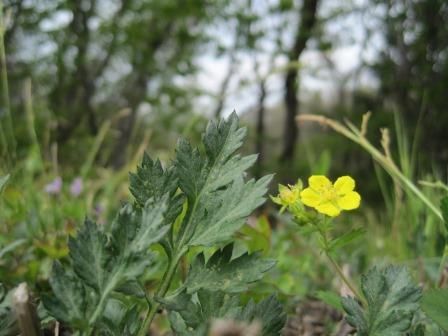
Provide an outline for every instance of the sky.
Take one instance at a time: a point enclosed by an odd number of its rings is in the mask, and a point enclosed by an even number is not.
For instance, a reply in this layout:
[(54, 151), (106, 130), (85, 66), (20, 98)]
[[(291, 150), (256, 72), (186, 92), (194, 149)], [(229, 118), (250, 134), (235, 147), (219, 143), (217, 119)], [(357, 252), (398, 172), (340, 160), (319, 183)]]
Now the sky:
[[(326, 55), (316, 49), (315, 40), (311, 39), (300, 61), (300, 95), (302, 100), (319, 95), (322, 101), (330, 103), (337, 93), (340, 81), (348, 78), (348, 89), (356, 86), (375, 87), (377, 84), (374, 77), (361, 65), (375, 61), (383, 44), (381, 32), (375, 18), (383, 14), (381, 7), (372, 7), (370, 0), (321, 0), (318, 12), (318, 19), (333, 17), (322, 26), (326, 40), (335, 41), (334, 46)], [(288, 61), (284, 54), (274, 57), (274, 72), (269, 71), (272, 52), (276, 47), (272, 42), (280, 31), (283, 46), (288, 50), (293, 42), (297, 19), (292, 12), (287, 16), (263, 15), (268, 7), (278, 2), (277, 0), (256, 0), (254, 8), (262, 18), (261, 24), (262, 28), (272, 27), (266, 38), (262, 39), (257, 46), (256, 61), (258, 62), (261, 76), (268, 76), (266, 106), (271, 107), (281, 104), (284, 84), (284, 72), (279, 70), (285, 67)], [(205, 93), (197, 99), (198, 110), (213, 113), (216, 104), (216, 96), (228, 71), (230, 63), (229, 55), (218, 57), (214, 48), (206, 47), (195, 61), (199, 66), (199, 72), (191, 78), (177, 78), (180, 85), (194, 85)], [(238, 69), (232, 78), (223, 109), (224, 114), (228, 114), (235, 110), (241, 114), (256, 105), (258, 91), (257, 76), (254, 70), (254, 54), (249, 52), (239, 52), (238, 56)], [(234, 32), (228, 29), (233, 23), (228, 21), (208, 28), (210, 37), (221, 44), (230, 47), (234, 42)], [(71, 21), (70, 13), (65, 11), (57, 11), (54, 17), (42, 22), (41, 28), (44, 32), (64, 27)], [(44, 53), (52, 51), (53, 46), (49, 45), (44, 48), (40, 45), (35, 48)], [(93, 30), (99, 22), (90, 22)], [(126, 73), (125, 68), (120, 69)], [(330, 69), (329, 62), (333, 65)]]
[[(327, 55), (334, 66), (331, 70), (323, 54), (314, 47), (313, 40), (308, 41), (308, 46), (301, 58), (301, 95), (305, 97), (311, 97), (318, 93), (324, 102), (331, 102), (337, 93), (339, 80), (346, 77), (351, 78), (348, 82), (348, 88), (355, 86), (375, 87), (377, 83), (374, 77), (368, 71), (362, 70), (358, 75), (357, 70), (364, 64), (373, 62), (378, 56), (378, 52), (383, 44), (381, 32), (375, 29), (375, 15), (381, 15), (381, 8), (371, 8), (364, 10), (367, 6), (367, 0), (361, 0), (351, 1), (323, 0), (318, 12), (319, 17), (328, 17), (334, 11), (343, 7), (360, 9), (349, 14), (345, 14), (325, 25), (325, 34), (340, 41)], [(225, 101), (224, 113), (227, 114), (234, 110), (241, 113), (256, 105), (257, 90), (253, 56), (247, 53), (239, 55), (240, 62), (237, 73), (232, 80), (228, 96)], [(197, 60), (203, 69), (197, 76), (197, 82), (203, 90), (216, 94), (228, 71), (230, 62), (228, 57), (217, 57), (211, 53), (206, 53)], [(282, 102), (284, 79), (284, 72), (277, 72), (268, 77), (267, 85), (269, 94), (266, 101), (266, 106), (275, 106)], [(266, 76), (269, 62), (269, 42), (263, 41), (260, 49), (268, 51), (259, 55), (258, 61)], [(210, 96), (204, 95), (200, 100), (201, 110), (213, 111), (217, 99)], [(288, 63), (287, 58), (282, 55), (275, 58), (275, 67), (280, 69)], [(222, 36), (224, 40), (229, 40), (229, 33), (217, 29), (217, 35)], [(292, 36), (296, 28), (292, 26), (285, 29), (287, 35)], [(238, 83), (242, 81), (252, 83), (242, 89)], [(285, 45), (291, 45), (291, 41), (286, 38)]]

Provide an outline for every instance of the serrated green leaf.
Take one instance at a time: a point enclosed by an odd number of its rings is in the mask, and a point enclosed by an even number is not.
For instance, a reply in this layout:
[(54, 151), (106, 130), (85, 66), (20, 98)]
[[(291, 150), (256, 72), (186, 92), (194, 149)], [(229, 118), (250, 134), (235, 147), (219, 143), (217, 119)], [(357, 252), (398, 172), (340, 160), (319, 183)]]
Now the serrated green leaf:
[(8, 182), (10, 175), (5, 175), (7, 176), (0, 177), (0, 195), (1, 195), (5, 187), (7, 182)]
[(111, 261), (111, 257), (106, 248), (107, 238), (105, 234), (99, 231), (95, 223), (88, 219), (86, 219), (84, 229), (79, 232), (76, 238), (70, 237), (68, 242), (70, 258), (72, 259), (74, 270), (80, 278), (84, 280), (85, 283), (99, 291), (103, 290), (109, 274), (107, 267), (108, 263)]
[[(161, 302), (171, 313), (172, 327), (178, 335), (205, 335), (211, 318), (238, 319), (243, 309), (237, 296), (227, 294), (221, 291), (237, 292), (245, 290), (249, 283), (260, 279), (263, 273), (273, 266), (272, 260), (259, 260), (259, 254), (246, 254), (231, 260), (232, 246), (217, 252), (206, 264), (203, 256), (199, 256), (190, 271), (185, 284), (166, 298), (179, 261), (192, 246), (210, 246), (229, 241), (245, 222), (248, 216), (263, 202), (271, 176), (245, 182), (245, 170), (255, 162), (256, 155), (242, 157), (236, 153), (241, 146), (246, 130), (238, 127), (238, 118), (234, 113), (229, 119), (215, 123), (211, 122), (203, 136), (203, 146), (201, 150), (192, 148), (185, 140), (180, 140), (172, 166), (164, 169), (159, 161), (153, 161), (147, 154), (135, 173), (130, 174), (130, 189), (136, 201), (132, 204), (124, 206), (113, 223), (110, 232), (105, 232), (91, 221), (86, 221), (85, 226), (69, 243), (71, 268), (66, 273), (60, 272), (56, 266), (51, 279), (56, 293), (70, 277), (83, 296), (85, 306), (80, 309), (81, 302), (75, 300), (74, 304), (78, 310), (87, 311), (82, 328), (102, 334), (134, 334), (136, 330), (125, 329), (121, 323), (122, 309), (114, 306), (114, 300), (128, 295), (140, 298), (147, 297), (137, 279), (152, 260), (151, 245), (157, 243), (162, 245), (168, 257), (167, 271), (151, 300), (150, 314), (156, 311)], [(278, 314), (271, 300), (256, 304), (252, 303), (245, 311), (248, 319), (262, 319), (268, 321), (266, 336), (278, 326)], [(45, 302), (51, 311), (72, 327), (74, 320), (61, 300), (69, 300), (76, 294), (74, 290), (68, 290), (65, 298), (61, 293)], [(58, 307), (62, 307), (61, 313), (55, 313)], [(219, 289), (219, 292), (205, 289)], [(129, 302), (127, 297), (123, 302)], [(119, 295), (112, 294), (119, 291)]]
[(79, 278), (69, 270), (65, 270), (57, 260), (53, 265), (52, 275), (49, 280), (54, 296), (44, 295), (42, 299), (45, 307), (53, 317), (59, 320), (69, 324), (81, 330), (86, 330), (88, 327), (88, 317), (89, 312), (88, 305), (88, 301), (86, 298), (86, 290)]
[(266, 177), (258, 181), (243, 182), (243, 173), (256, 161), (256, 156), (242, 157), (235, 153), (241, 146), (246, 133), (245, 128), (239, 128), (237, 114), (233, 114), (226, 120), (222, 120), (218, 123), (210, 122), (202, 138), (205, 151), (204, 157), (198, 149), (192, 148), (187, 141), (181, 140), (178, 145), (174, 164), (179, 181), (180, 188), (185, 194), (188, 201), (188, 208), (184, 222), (180, 228), (178, 242), (183, 245), (190, 246), (205, 245), (207, 246), (227, 241), (244, 223), (245, 218), (257, 207), (264, 202), (264, 195), (271, 177)]
[(205, 258), (203, 253), (199, 254), (192, 264), (184, 285), (188, 294), (194, 293), (201, 289), (216, 291), (220, 290), (224, 292), (233, 293), (245, 291), (250, 283), (260, 280), (265, 272), (272, 268), (275, 264), (275, 260), (265, 259), (261, 259), (261, 253), (258, 252), (251, 254), (246, 253), (232, 260), (233, 244), (229, 244), (221, 250), (216, 251), (206, 263)]
[(242, 311), (239, 305), (239, 298), (234, 295), (228, 295), (223, 292), (215, 291), (199, 290), (195, 296), (195, 299), (184, 291), (171, 300), (164, 302), (166, 308), (170, 310), (169, 318), (173, 329), (177, 335), (207, 335), (207, 323), (213, 318), (236, 319), (237, 315)]
[[(91, 303), (94, 308), (95, 313), (88, 318), (89, 325), (93, 325), (101, 315), (108, 302), (109, 297), (112, 291), (117, 290), (123, 291), (123, 286), (137, 280), (135, 279), (142, 274), (151, 261), (151, 254), (147, 249), (153, 244), (158, 242), (168, 230), (168, 226), (164, 225), (164, 213), (167, 207), (167, 195), (156, 202), (152, 199), (148, 200), (142, 210), (134, 211), (129, 205), (125, 205), (119, 214), (112, 227), (112, 235), (109, 239), (93, 222), (86, 220), (84, 228), (80, 230), (76, 237), (71, 237), (69, 241), (70, 256), (72, 263), (73, 269), (77, 276), (80, 290), (89, 291), (93, 290), (94, 298)], [(50, 281), (58, 285), (64, 277), (56, 265)], [(50, 300), (46, 302), (46, 306), (57, 307), (61, 300), (66, 298), (56, 296), (56, 300)], [(53, 316), (60, 318), (64, 317), (55, 314), (53, 308)], [(78, 310), (83, 310), (82, 306), (77, 306)], [(58, 290), (57, 285), (52, 291)], [(66, 295), (71, 296), (70, 292)], [(77, 301), (75, 303), (82, 304)]]
[(141, 284), (137, 281), (135, 280), (131, 280), (129, 281), (124, 283), (118, 286), (115, 290), (116, 291), (124, 294), (127, 295), (139, 298), (145, 298), (145, 291)]
[(438, 324), (440, 327), (446, 331), (448, 331), (448, 289), (444, 288), (445, 289), (431, 289), (423, 293), (423, 297), (421, 303), (421, 307), (428, 317)]
[(141, 253), (147, 250), (151, 245), (160, 241), (169, 229), (169, 225), (164, 225), (164, 217), (167, 209), (168, 195), (166, 195), (157, 202), (152, 199), (147, 201), (143, 210), (141, 224), (138, 233), (132, 243), (131, 250), (134, 253)]
[(267, 192), (267, 187), (273, 176), (269, 175), (262, 178), (257, 181), (253, 180), (244, 183), (241, 177), (237, 179), (224, 191), (216, 192), (214, 196), (206, 200), (198, 210), (203, 215), (197, 221), (194, 235), (188, 243), (192, 246), (209, 246), (229, 240), (236, 231), (245, 223), (245, 219), (257, 208), (265, 202), (264, 194)]
[[(130, 190), (135, 199), (138, 206), (143, 207), (151, 199), (157, 201), (164, 197), (168, 198), (167, 207), (164, 216), (164, 225), (171, 225), (176, 219), (182, 211), (183, 205), (185, 201), (185, 195), (175, 193), (178, 188), (178, 180), (173, 166), (163, 169), (160, 160), (153, 161), (147, 153), (145, 152), (141, 165), (137, 167), (137, 173), (130, 173)], [(173, 244), (171, 235), (160, 241), (167, 254), (170, 255), (173, 253)]]
[(20, 330), (14, 313), (10, 310), (0, 311), (0, 336), (7, 336), (16, 335), (20, 334)]
[(228, 184), (233, 181), (235, 177), (239, 176), (255, 162), (256, 156), (241, 157), (233, 154), (242, 146), (242, 142), (246, 134), (246, 128), (239, 128), (237, 115), (234, 113), (226, 120), (221, 120), (218, 122), (211, 121), (208, 125), (202, 139), (204, 146), (206, 157), (207, 158), (203, 159), (198, 149), (193, 149), (184, 139), (179, 142), (174, 163), (180, 182), (181, 189), (185, 192), (189, 200), (194, 200), (200, 193), (205, 194), (212, 192)]
[(130, 190), (135, 199), (142, 208), (150, 198), (157, 200), (168, 194), (168, 195), (173, 196), (177, 188), (177, 181), (173, 167), (164, 170), (160, 161), (160, 160), (153, 161), (147, 153), (144, 153), (143, 159), (141, 165), (137, 167), (137, 173), (130, 173)]
[(220, 291), (213, 291), (201, 290), (197, 292), (197, 297), (189, 295), (184, 291), (166, 306), (170, 311), (169, 318), (173, 329), (177, 335), (188, 336), (193, 335), (198, 336), (203, 335), (207, 335), (208, 323), (213, 319), (218, 319), (241, 321), (250, 323), (254, 321), (260, 322), (262, 326), (262, 336), (279, 336), (286, 321), (286, 315), (283, 310), (281, 305), (274, 296), (269, 297), (257, 303), (250, 301), (245, 307), (241, 306), (240, 301), (238, 296), (234, 294), (226, 294)]
[(138, 331), (140, 324), (139, 316), (139, 312), (136, 305), (129, 307), (117, 300), (110, 300), (107, 305), (103, 316), (99, 324), (103, 327), (102, 330), (102, 335), (113, 336), (129, 336), (136, 335)]
[(342, 303), (344, 310), (348, 313), (347, 321), (356, 328), (359, 336), (390, 336), (401, 335), (410, 328), (413, 316), (418, 307), (418, 302), (421, 296), (421, 289), (413, 284), (410, 274), (405, 267), (395, 266), (389, 266), (381, 270), (375, 267), (362, 277), (362, 291), (367, 301), (368, 306), (364, 309), (353, 298), (349, 297), (343, 298)]
[(16, 335), (20, 334), (20, 331), (15, 312), (13, 310), (11, 306), (12, 296), (15, 289), (8, 291), (2, 283), (0, 283), (0, 336), (7, 336)]
[(286, 322), (286, 314), (283, 309), (280, 303), (273, 294), (271, 296), (257, 303), (255, 303), (251, 300), (244, 308), (239, 319), (247, 322), (258, 321), (262, 324), (262, 336), (275, 336), (280, 335), (283, 328)]

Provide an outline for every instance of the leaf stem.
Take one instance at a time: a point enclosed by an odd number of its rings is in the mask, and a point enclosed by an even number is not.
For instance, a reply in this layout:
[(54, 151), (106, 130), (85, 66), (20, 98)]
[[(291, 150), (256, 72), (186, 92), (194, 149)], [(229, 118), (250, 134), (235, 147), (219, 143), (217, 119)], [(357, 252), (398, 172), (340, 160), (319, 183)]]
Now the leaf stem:
[[(170, 259), (168, 266), (158, 287), (153, 297), (164, 297), (169, 289), (172, 281), (177, 269), (179, 262), (181, 258), (185, 253), (184, 251), (183, 253), (175, 254), (174, 258)], [(142, 326), (139, 331), (138, 336), (145, 336), (150, 327), (152, 322), (160, 307), (160, 303), (154, 300), (153, 299), (153, 304), (149, 309), (146, 315)]]

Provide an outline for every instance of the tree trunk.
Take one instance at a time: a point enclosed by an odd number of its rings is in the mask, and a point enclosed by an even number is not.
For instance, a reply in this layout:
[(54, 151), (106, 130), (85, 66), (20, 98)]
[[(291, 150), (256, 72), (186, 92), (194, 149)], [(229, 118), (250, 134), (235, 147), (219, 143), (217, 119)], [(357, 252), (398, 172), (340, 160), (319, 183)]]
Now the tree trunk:
[(221, 118), (223, 106), (224, 106), (225, 98), (226, 93), (227, 93), (231, 78), (232, 78), (235, 72), (237, 63), (236, 60), (235, 51), (233, 51), (230, 57), (230, 62), (228, 71), (221, 85), (220, 89), (218, 93), (218, 99), (214, 114), (215, 118), (217, 119)]
[(266, 84), (266, 79), (261, 79), (259, 86), (259, 94), (257, 112), (256, 132), (255, 147), (255, 152), (259, 154), (257, 164), (255, 168), (255, 177), (259, 178), (262, 174), (263, 170), (264, 158), (264, 147), (265, 129), (264, 125), (265, 113)]
[[(287, 72), (285, 78), (285, 93), (284, 100), (286, 113), (284, 131), (284, 136), (283, 151), (281, 157), (281, 161), (291, 161), (294, 157), (295, 148), (299, 133), (298, 127), (295, 119), (299, 109), (299, 101), (297, 96), (298, 82), (298, 71), (296, 67), (291, 67)], [(299, 59), (304, 50), (309, 39), (316, 21), (317, 7), (319, 0), (304, 0), (304, 2), (300, 12), (301, 23), (299, 25), (294, 45), (289, 55), (289, 63), (296, 63)]]

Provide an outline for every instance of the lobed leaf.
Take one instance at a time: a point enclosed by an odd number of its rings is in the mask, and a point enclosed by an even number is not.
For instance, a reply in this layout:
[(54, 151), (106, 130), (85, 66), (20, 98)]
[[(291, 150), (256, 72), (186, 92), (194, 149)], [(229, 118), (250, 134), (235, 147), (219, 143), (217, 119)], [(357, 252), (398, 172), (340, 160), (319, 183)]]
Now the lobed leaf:
[(375, 267), (362, 277), (361, 285), (362, 291), (367, 301), (368, 306), (364, 308), (360, 306), (358, 302), (349, 296), (342, 299), (342, 303), (344, 310), (348, 313), (347, 322), (357, 329), (358, 335), (373, 336), (379, 335), (388, 336), (400, 335), (409, 329), (411, 325), (413, 315), (418, 310), (418, 302), (421, 296), (421, 289), (413, 284), (411, 277), (406, 268), (398, 266), (389, 266), (381, 270)]
[(103, 316), (99, 324), (103, 327), (102, 330), (102, 335), (113, 336), (129, 336), (136, 335), (140, 324), (139, 317), (139, 312), (136, 305), (133, 305), (129, 307), (123, 303), (117, 300), (110, 300), (107, 305)]
[(80, 329), (81, 330), (86, 330), (88, 326), (87, 322), (89, 312), (88, 301), (86, 297), (86, 289), (79, 278), (74, 273), (65, 269), (57, 260), (53, 265), (52, 275), (49, 280), (50, 285), (54, 296), (45, 295), (42, 297), (43, 303), (48, 312), (57, 319)]
[(239, 298), (233, 294), (226, 294), (220, 291), (198, 290), (196, 298), (184, 292), (176, 298), (176, 303), (172, 303), (166, 307), (170, 310), (169, 317), (172, 327), (176, 335), (185, 336), (197, 336), (208, 335), (208, 329), (210, 321), (214, 319), (232, 320), (250, 322), (257, 321), (261, 323), (262, 327), (262, 336), (275, 336), (279, 335), (286, 321), (286, 315), (276, 298), (272, 296), (257, 303), (250, 301), (245, 307), (241, 305)]
[(286, 314), (283, 309), (280, 303), (273, 294), (271, 296), (257, 303), (252, 300), (245, 306), (242, 312), (240, 319), (248, 322), (257, 321), (261, 322), (262, 328), (262, 336), (273, 336), (280, 335), (283, 328), (286, 322)]
[[(86, 325), (94, 325), (107, 306), (110, 295), (113, 291), (120, 291), (129, 294), (134, 293), (137, 297), (141, 296), (138, 287), (137, 277), (142, 274), (151, 261), (151, 254), (148, 250), (151, 245), (161, 240), (169, 228), (164, 223), (164, 214), (167, 208), (167, 195), (155, 202), (151, 197), (145, 204), (143, 209), (135, 211), (128, 204), (123, 207), (113, 224), (110, 240), (91, 220), (86, 220), (84, 228), (80, 230), (77, 236), (69, 239), (69, 254), (74, 274), (63, 272), (61, 266), (56, 263), (50, 281), (55, 297), (44, 301), (45, 306), (53, 316), (63, 321), (68, 321), (73, 324), (81, 319)], [(86, 312), (86, 303), (80, 299), (85, 297), (86, 293), (89, 293), (89, 303), (95, 313), (81, 317), (80, 312)], [(73, 288), (68, 287), (67, 282), (72, 284)], [(71, 306), (66, 306), (68, 301)]]
[(267, 191), (268, 185), (272, 178), (271, 174), (256, 181), (252, 179), (246, 183), (243, 182), (242, 177), (235, 179), (231, 185), (225, 190), (216, 192), (213, 196), (204, 201), (199, 208), (199, 213), (194, 234), (189, 241), (189, 246), (209, 246), (229, 240), (235, 232), (243, 226), (247, 217), (265, 201), (264, 195)]
[(260, 280), (265, 272), (272, 268), (275, 264), (275, 260), (265, 259), (261, 259), (261, 253), (257, 252), (250, 255), (246, 253), (232, 260), (233, 244), (228, 244), (226, 247), (214, 253), (206, 263), (205, 258), (203, 253), (199, 254), (192, 264), (184, 285), (188, 294), (194, 293), (201, 289), (216, 291), (218, 290), (229, 293), (234, 293), (247, 290), (248, 284)]
[(103, 290), (106, 281), (109, 276), (108, 264), (111, 260), (111, 256), (107, 250), (106, 246), (107, 242), (107, 238), (105, 234), (99, 231), (95, 223), (88, 219), (86, 219), (84, 229), (79, 232), (76, 238), (70, 237), (68, 242), (69, 250), (69, 254), (73, 264), (73, 268), (77, 275), (88, 285), (99, 291)]
[(177, 181), (173, 167), (164, 170), (160, 161), (160, 160), (153, 161), (147, 153), (144, 153), (143, 159), (141, 165), (137, 167), (137, 173), (129, 173), (130, 179), (130, 188), (131, 193), (135, 198), (136, 201), (142, 208), (150, 198), (157, 200), (168, 194), (172, 197), (177, 189)]
[(421, 307), (428, 317), (438, 324), (439, 327), (448, 332), (448, 289), (444, 288), (442, 289), (431, 289), (425, 292), (424, 292), (421, 304)]
[(189, 246), (208, 246), (227, 241), (244, 223), (245, 218), (257, 207), (264, 202), (264, 195), (271, 177), (269, 176), (256, 181), (252, 180), (244, 184), (243, 177), (244, 172), (257, 160), (255, 155), (243, 157), (235, 153), (241, 146), (246, 133), (246, 128), (238, 128), (238, 116), (234, 113), (228, 119), (217, 122), (210, 122), (202, 138), (205, 152), (205, 157), (197, 148), (192, 148), (188, 142), (181, 140), (178, 145), (174, 165), (179, 181), (179, 185), (188, 200), (188, 208), (184, 222), (181, 227), (178, 240), (179, 244)]

